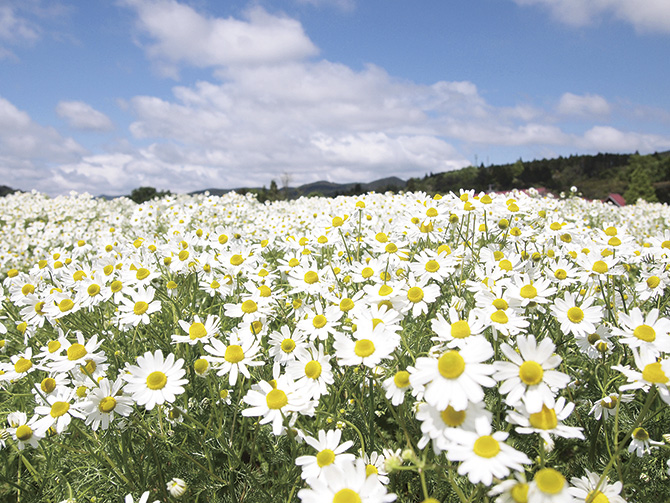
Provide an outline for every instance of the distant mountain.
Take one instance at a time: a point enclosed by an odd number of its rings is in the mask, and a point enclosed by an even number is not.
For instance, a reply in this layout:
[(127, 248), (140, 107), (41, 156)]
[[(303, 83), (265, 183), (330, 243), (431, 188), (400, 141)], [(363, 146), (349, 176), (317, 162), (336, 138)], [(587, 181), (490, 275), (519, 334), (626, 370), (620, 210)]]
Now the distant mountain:
[[(352, 183), (337, 183), (326, 181), (319, 181), (301, 185), (297, 187), (282, 188), (278, 190), (279, 194), (284, 198), (293, 199), (303, 196), (317, 196), (334, 197), (338, 195), (350, 195), (361, 194), (373, 191), (377, 192), (396, 191), (405, 189), (406, 185), (405, 181), (397, 177), (387, 177), (370, 182), (364, 183), (350, 182)], [(219, 189), (213, 188), (191, 192), (191, 194), (200, 194), (208, 192), (212, 195), (219, 196), (234, 191), (238, 193), (254, 192), (261, 196), (269, 197), (267, 188), (254, 188)]]
[(670, 151), (646, 155), (600, 153), (596, 155), (578, 155), (548, 159), (525, 161), (519, 160), (510, 164), (470, 166), (457, 170), (427, 175), (422, 178), (409, 178), (406, 187), (408, 191), (424, 191), (428, 193), (439, 193), (458, 192), (461, 188), (479, 191), (506, 191), (514, 189), (541, 188), (557, 195), (562, 192), (567, 192), (575, 185), (586, 199), (606, 199), (610, 193), (622, 194), (628, 202), (635, 202), (639, 196), (649, 201), (670, 202)]
[(1, 184), (0, 189), (0, 197), (3, 197), (7, 195), (11, 194), (15, 192), (18, 192), (18, 190), (12, 188)]

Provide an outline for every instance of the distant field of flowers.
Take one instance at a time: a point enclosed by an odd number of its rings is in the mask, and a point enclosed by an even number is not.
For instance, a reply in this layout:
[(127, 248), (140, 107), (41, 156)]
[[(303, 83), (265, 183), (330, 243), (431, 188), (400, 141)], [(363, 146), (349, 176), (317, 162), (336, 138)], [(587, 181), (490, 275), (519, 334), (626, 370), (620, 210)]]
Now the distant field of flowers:
[(559, 200), (532, 193), (479, 194), (465, 191), (439, 196), (415, 193), (303, 199), (260, 204), (251, 196), (174, 196), (138, 205), (125, 198), (106, 202), (84, 195), (50, 198), (32, 192), (0, 198), (0, 502), (239, 502), (372, 503), (383, 502), (610, 503), (670, 501), (670, 208), (641, 202), (621, 209), (571, 195)]

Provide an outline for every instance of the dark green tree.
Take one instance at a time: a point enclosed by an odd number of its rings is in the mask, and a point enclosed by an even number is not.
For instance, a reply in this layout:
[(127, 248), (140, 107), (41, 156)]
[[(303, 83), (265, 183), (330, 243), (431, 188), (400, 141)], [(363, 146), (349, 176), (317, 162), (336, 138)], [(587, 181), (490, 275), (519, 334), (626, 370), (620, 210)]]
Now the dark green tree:
[(153, 187), (144, 186), (132, 190), (129, 198), (138, 204), (151, 200), (155, 198), (161, 198), (172, 194), (170, 191), (158, 191)]
[(636, 154), (631, 156), (628, 169), (629, 177), (629, 184), (623, 196), (628, 204), (634, 204), (638, 199), (642, 199), (648, 202), (657, 202), (658, 200), (653, 185), (653, 177), (658, 170), (657, 166), (658, 162), (651, 156), (641, 156)]

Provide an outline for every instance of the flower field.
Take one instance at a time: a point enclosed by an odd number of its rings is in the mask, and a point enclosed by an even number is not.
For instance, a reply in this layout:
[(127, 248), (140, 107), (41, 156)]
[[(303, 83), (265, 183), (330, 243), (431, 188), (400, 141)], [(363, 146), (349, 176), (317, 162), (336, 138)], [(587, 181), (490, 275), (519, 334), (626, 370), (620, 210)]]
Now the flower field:
[(251, 196), (175, 196), (138, 205), (126, 199), (107, 201), (76, 194), (50, 199), (34, 192), (0, 198), (0, 457), (0, 501), (25, 502), (114, 502), (131, 501), (363, 503), (389, 502), (610, 503), (670, 500), (670, 226), (669, 207), (641, 202), (623, 209), (571, 196), (558, 200), (533, 193), (479, 194), (464, 192), (439, 196), (415, 193), (303, 199), (260, 204)]

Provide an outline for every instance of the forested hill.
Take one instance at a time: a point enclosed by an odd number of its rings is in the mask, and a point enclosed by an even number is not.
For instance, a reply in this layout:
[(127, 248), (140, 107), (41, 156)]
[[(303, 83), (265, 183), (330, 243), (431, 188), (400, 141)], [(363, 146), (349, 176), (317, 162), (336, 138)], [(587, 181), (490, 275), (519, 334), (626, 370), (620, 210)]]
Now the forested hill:
[(407, 183), (407, 190), (421, 190), (432, 193), (458, 192), (460, 188), (474, 189), (478, 191), (502, 191), (514, 189), (538, 188), (542, 187), (553, 193), (566, 192), (575, 185), (586, 198), (595, 199), (604, 199), (611, 193), (621, 193), (628, 203), (634, 203), (639, 197), (649, 201), (670, 202), (670, 151), (642, 156), (637, 154), (611, 154), (583, 155), (528, 161), (519, 160), (513, 164), (467, 167), (459, 170), (427, 175), (423, 179), (411, 178)]

